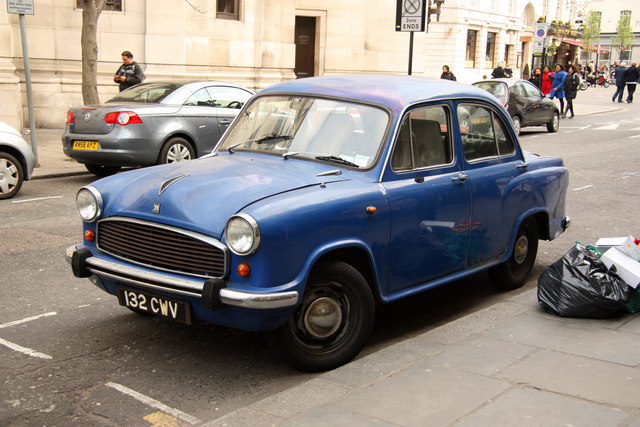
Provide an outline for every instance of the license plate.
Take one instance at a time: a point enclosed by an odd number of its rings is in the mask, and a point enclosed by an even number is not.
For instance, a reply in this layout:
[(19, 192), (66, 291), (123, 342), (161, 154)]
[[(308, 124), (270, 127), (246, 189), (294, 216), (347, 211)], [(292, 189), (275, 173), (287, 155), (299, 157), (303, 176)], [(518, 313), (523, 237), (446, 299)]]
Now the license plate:
[(80, 150), (98, 150), (99, 146), (99, 142), (97, 141), (84, 141), (76, 140), (73, 145), (73, 149)]
[(123, 287), (117, 287), (117, 294), (120, 305), (139, 311), (166, 318), (187, 324), (191, 324), (191, 319), (190, 306), (187, 302), (162, 296), (151, 292), (145, 291), (135, 290)]

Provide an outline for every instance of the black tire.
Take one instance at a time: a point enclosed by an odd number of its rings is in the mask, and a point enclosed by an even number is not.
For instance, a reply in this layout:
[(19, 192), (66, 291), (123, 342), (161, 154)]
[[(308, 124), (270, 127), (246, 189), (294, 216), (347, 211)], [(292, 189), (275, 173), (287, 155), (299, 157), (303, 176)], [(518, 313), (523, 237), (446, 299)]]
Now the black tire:
[[(348, 264), (338, 261), (321, 265), (316, 268), (309, 279), (299, 307), (284, 325), (269, 334), (269, 340), (275, 350), (292, 366), (303, 371), (314, 372), (330, 370), (349, 362), (361, 351), (373, 328), (375, 309), (374, 300), (370, 289), (364, 277), (354, 268)], [(315, 313), (316, 319), (312, 317)]]
[(554, 112), (551, 120), (547, 125), (547, 129), (549, 133), (556, 133), (559, 128), (559, 113), (555, 112)]
[(190, 142), (181, 137), (175, 137), (168, 140), (164, 145), (160, 153), (158, 164), (164, 164), (177, 162), (185, 160), (190, 160), (195, 158), (195, 151)]
[(538, 229), (536, 221), (532, 218), (528, 218), (519, 227), (513, 251), (509, 259), (505, 262), (489, 269), (489, 275), (492, 281), (500, 288), (504, 290), (512, 290), (521, 287), (525, 282), (534, 265), (537, 253), (538, 243)]
[(95, 175), (100, 177), (104, 177), (112, 175), (121, 170), (121, 166), (109, 166), (94, 164), (85, 164), (86, 169), (91, 173)]
[(513, 116), (515, 117), (512, 117), (513, 126), (516, 136), (518, 136), (520, 135), (521, 127), (521, 121), (519, 117), (517, 116)]
[(4, 152), (0, 152), (0, 199), (6, 199), (11, 198), (17, 194), (21, 188), (24, 181), (24, 170), (22, 164), (11, 154)]
[(609, 82), (605, 80), (603, 83), (603, 85), (606, 89), (607, 88), (611, 85), (610, 84)]
[(579, 86), (579, 90), (585, 91), (583, 90), (585, 90), (589, 87), (589, 83), (585, 81), (582, 81)]

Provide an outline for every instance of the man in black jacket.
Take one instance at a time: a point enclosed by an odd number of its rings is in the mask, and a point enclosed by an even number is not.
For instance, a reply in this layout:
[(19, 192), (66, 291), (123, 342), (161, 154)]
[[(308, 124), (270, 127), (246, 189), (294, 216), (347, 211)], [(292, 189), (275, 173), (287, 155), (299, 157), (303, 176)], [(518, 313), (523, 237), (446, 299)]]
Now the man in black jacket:
[(140, 65), (133, 61), (133, 54), (127, 50), (121, 53), (123, 63), (116, 72), (114, 78), (114, 82), (118, 83), (120, 92), (145, 80), (145, 76)]
[(633, 61), (631, 66), (626, 70), (625, 75), (625, 79), (627, 90), (628, 95), (626, 100), (629, 104), (633, 102), (633, 95), (636, 89), (637, 84), (640, 79), (640, 72), (637, 67), (637, 62)]
[(617, 69), (616, 67), (615, 73), (616, 91), (612, 97), (612, 101), (615, 102), (617, 96), (619, 103), (623, 102), (622, 98), (626, 84), (625, 74), (626, 72), (626, 65), (623, 61)]

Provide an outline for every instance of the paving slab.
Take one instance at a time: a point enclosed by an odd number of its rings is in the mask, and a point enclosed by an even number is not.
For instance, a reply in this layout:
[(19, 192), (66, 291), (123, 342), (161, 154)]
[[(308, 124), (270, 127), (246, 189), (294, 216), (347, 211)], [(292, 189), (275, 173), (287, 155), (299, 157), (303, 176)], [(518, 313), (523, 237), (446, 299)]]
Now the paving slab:
[(387, 423), (383, 421), (369, 418), (359, 414), (354, 414), (342, 409), (333, 407), (322, 407), (304, 416), (289, 421), (283, 424), (283, 426), (325, 427), (329, 426), (334, 427), (374, 427), (397, 426), (397, 424)]

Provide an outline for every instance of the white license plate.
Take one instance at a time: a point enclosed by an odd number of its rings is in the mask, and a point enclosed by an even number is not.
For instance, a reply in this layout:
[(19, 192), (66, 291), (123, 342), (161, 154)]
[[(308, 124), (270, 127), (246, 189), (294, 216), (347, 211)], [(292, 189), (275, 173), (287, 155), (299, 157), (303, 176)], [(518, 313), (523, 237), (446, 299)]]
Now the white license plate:
[(177, 321), (186, 324), (191, 324), (191, 317), (190, 306), (187, 302), (162, 296), (151, 292), (138, 290), (122, 287), (117, 287), (116, 291), (120, 305), (125, 306), (137, 311), (143, 312)]

